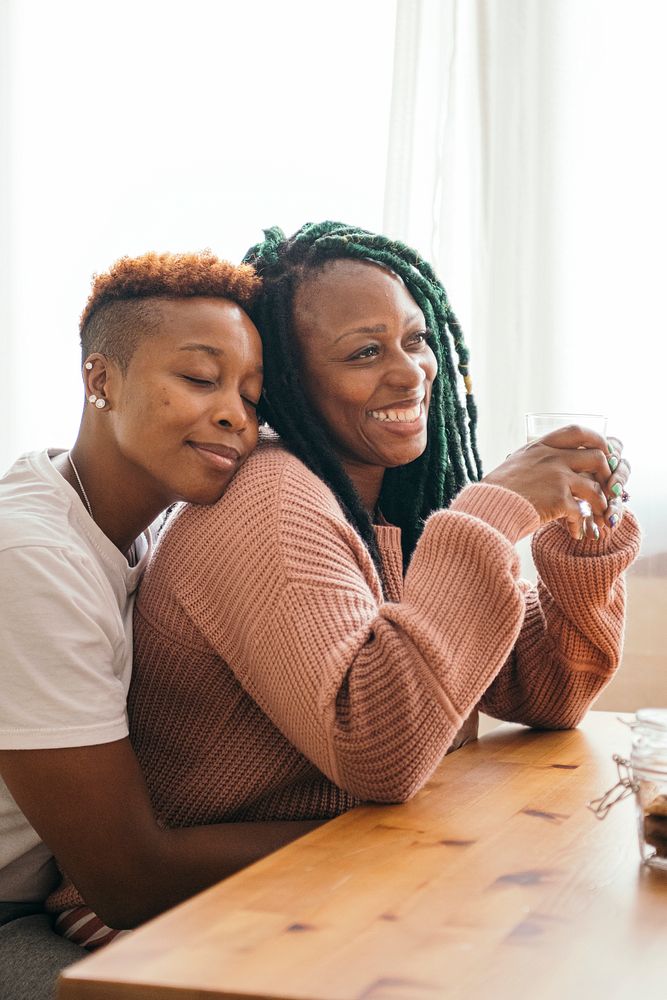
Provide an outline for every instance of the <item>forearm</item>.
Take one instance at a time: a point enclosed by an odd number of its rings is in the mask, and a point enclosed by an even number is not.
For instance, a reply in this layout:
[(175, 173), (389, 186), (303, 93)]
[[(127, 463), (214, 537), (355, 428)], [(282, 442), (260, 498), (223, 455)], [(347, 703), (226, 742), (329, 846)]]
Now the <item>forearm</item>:
[(636, 555), (639, 544), (639, 531), (632, 514), (627, 512), (620, 526), (603, 542), (573, 541), (559, 523), (550, 525), (535, 538), (534, 553), (540, 576), (539, 586), (528, 594), (526, 618), (513, 654), (483, 698), (480, 707), (489, 714), (508, 720), (546, 728), (568, 728), (576, 726), (619, 665), (623, 642), (625, 613), (625, 584), (623, 572)]
[[(219, 650), (247, 692), (281, 732), (333, 782), (357, 798), (385, 802), (405, 801), (423, 785), (455, 738), (459, 728), (504, 663), (516, 640), (524, 615), (524, 601), (512, 539), (536, 521), (536, 513), (525, 500), (496, 487), (477, 486), (467, 502), (482, 494), (491, 523), (462, 507), (432, 515), (413, 556), (399, 601), (382, 600), (382, 594), (373, 592), (373, 580), (360, 574), (358, 561), (352, 559), (357, 536), (344, 524), (325, 534), (318, 520), (311, 528), (323, 554), (314, 575), (310, 559), (303, 567), (290, 564), (287, 582), (259, 579), (258, 613), (251, 618), (242, 604), (234, 604), (237, 587), (220, 618), (245, 622), (243, 653), (225, 634)], [(289, 551), (302, 553), (311, 532), (302, 525), (300, 543)]]
[(104, 898), (98, 893), (96, 898), (85, 900), (108, 925), (119, 929), (134, 927), (276, 850), (320, 825), (316, 820), (295, 822), (233, 823), (216, 826), (160, 830), (155, 842), (155, 849), (149, 856), (145, 852), (137, 853), (120, 877), (108, 881)]
[(518, 578), (518, 565), (512, 545), (498, 530), (476, 517), (461, 511), (440, 514), (427, 526), (407, 576), (403, 601), (382, 606), (380, 619), (374, 623), (372, 638), (360, 652), (337, 699), (334, 738), (339, 783), (356, 795), (383, 801), (403, 801), (423, 785), (454, 739), (460, 727), (505, 662), (519, 634), (524, 614), (524, 596)]
[(128, 738), (106, 744), (45, 750), (0, 751), (0, 773), (24, 815), (67, 873), (73, 885), (62, 887), (47, 900), (47, 908), (53, 912), (85, 902), (110, 926), (132, 927), (277, 848), (312, 828), (312, 823), (269, 822), (195, 827), (175, 830), (161, 827), (155, 818), (145, 782)]
[[(478, 485), (465, 492), (452, 508), (432, 515), (411, 561), (401, 596), (386, 599), (360, 538), (343, 518), (336, 516), (325, 496), (320, 505), (304, 501), (302, 484), (283, 480), (286, 500), (266, 506), (272, 515), (264, 522), (251, 521), (245, 546), (221, 544), (214, 557), (198, 564), (196, 582), (178, 591), (178, 602), (245, 691), (285, 738), (337, 785), (357, 798), (401, 802), (421, 787), (453, 741), (457, 731), (506, 660), (516, 640), (523, 619), (524, 602), (514, 541), (534, 528), (540, 519), (528, 501), (500, 487)], [(226, 540), (240, 512), (223, 504), (207, 517), (226, 517), (225, 522), (208, 525), (207, 536)], [(172, 559), (177, 563), (180, 550), (189, 551), (195, 526), (185, 517), (172, 529)], [(252, 577), (252, 588), (229, 583), (247, 577), (249, 551), (263, 569)], [(148, 620), (155, 611), (140, 603), (139, 611)]]
[[(548, 628), (535, 589), (527, 598), (527, 611), (524, 626), (513, 651), (495, 680), (480, 700), (480, 709), (489, 715), (507, 721), (545, 729), (567, 729), (577, 726), (592, 703), (609, 681), (614, 671), (590, 663), (578, 667), (568, 651)], [(582, 640), (570, 630), (570, 637), (578, 643)]]

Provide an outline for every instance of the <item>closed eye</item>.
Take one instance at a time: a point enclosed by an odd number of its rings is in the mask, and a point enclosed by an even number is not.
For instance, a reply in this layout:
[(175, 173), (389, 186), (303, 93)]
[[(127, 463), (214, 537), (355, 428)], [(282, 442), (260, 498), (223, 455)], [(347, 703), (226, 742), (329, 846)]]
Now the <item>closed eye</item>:
[(214, 382), (210, 380), (186, 375), (180, 376), (185, 380), (193, 384), (204, 387), (213, 386)]

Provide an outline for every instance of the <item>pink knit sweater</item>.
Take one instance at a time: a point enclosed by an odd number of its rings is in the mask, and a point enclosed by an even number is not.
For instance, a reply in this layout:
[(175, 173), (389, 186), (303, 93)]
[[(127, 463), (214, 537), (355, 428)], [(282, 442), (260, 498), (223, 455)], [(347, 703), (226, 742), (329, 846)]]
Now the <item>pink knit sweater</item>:
[(344, 517), (330, 489), (275, 441), (261, 445), (236, 477), (224, 498), (214, 507), (185, 507), (166, 529), (142, 584), (135, 611), (135, 670), (130, 696), (131, 735), (159, 818), (172, 826), (235, 820), (332, 817), (360, 800), (405, 801), (423, 785), (477, 705), (491, 715), (549, 729), (575, 726), (618, 667), (623, 638), (625, 595), (623, 572), (638, 552), (639, 531), (629, 511), (607, 542), (573, 541), (558, 522), (536, 532), (532, 548), (540, 579), (537, 589), (520, 580), (514, 542), (538, 528), (538, 514), (527, 500), (500, 487), (483, 484), (468, 486), (448, 509), (431, 515), (403, 579), (399, 528), (384, 525), (376, 528), (386, 582), (385, 597), (368, 551)]

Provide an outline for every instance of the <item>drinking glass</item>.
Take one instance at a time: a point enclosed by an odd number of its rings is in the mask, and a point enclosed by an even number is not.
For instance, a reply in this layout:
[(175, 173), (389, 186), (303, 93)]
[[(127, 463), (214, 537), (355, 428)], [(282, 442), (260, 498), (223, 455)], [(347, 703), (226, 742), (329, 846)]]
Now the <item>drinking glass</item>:
[[(560, 413), (540, 412), (526, 414), (526, 428), (527, 442), (530, 443), (543, 436), (557, 429), (574, 424), (593, 430), (606, 438), (607, 424), (607, 417), (601, 414), (579, 413)], [(589, 520), (596, 538), (598, 529), (592, 520), (592, 511), (589, 502), (575, 497), (582, 515), (581, 538), (585, 537)]]
[(542, 413), (526, 413), (526, 430), (528, 444), (540, 437), (560, 428), (573, 424), (591, 429), (603, 436), (606, 436), (607, 426), (607, 417), (601, 414), (581, 413), (555, 413), (546, 412)]

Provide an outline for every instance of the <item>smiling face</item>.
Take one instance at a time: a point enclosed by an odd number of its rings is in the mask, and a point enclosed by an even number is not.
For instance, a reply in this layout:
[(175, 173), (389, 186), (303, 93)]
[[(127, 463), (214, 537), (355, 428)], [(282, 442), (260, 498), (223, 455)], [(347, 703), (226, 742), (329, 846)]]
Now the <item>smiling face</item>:
[(258, 441), (256, 406), (262, 390), (261, 342), (255, 326), (241, 307), (226, 298), (155, 299), (161, 321), (155, 332), (143, 338), (133, 354), (125, 374), (111, 366), (105, 391), (112, 404), (106, 418), (123, 473), (161, 509), (178, 499), (203, 504), (215, 502)]
[(295, 292), (293, 319), (302, 361), (301, 378), (307, 397), (327, 428), (343, 466), (363, 498), (368, 495), (371, 481), (379, 486), (385, 469), (411, 463), (423, 453), (427, 442), (427, 417), (433, 381), (437, 372), (437, 362), (430, 347), (424, 316), (398, 276), (376, 263), (338, 259), (304, 279)]

